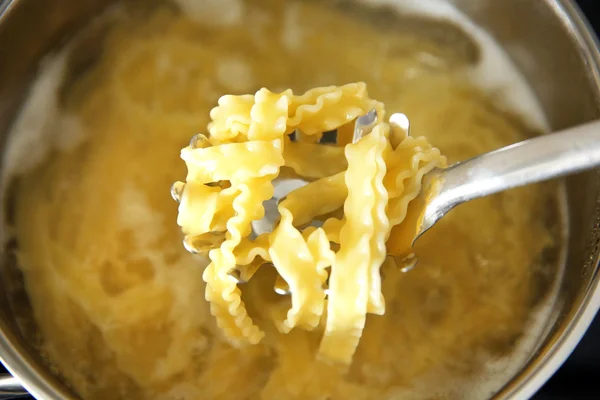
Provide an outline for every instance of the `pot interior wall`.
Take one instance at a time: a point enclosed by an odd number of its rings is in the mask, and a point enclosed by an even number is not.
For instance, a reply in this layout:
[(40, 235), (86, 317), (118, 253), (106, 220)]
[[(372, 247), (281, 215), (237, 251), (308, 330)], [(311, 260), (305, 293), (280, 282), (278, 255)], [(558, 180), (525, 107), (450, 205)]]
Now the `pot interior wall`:
[[(557, 130), (598, 118), (600, 107), (600, 78), (596, 69), (590, 63), (589, 58), (598, 59), (597, 51), (584, 48), (585, 37), (581, 36), (576, 23), (559, 18), (557, 14), (573, 9), (571, 2), (550, 0), (536, 1), (507, 0), (502, 2), (487, 1), (479, 2), (464, 0), (453, 0), (474, 21), (487, 29), (503, 46), (524, 74), (542, 104), (553, 130)], [(598, 267), (597, 261), (600, 248), (599, 215), (599, 176), (597, 170), (566, 178), (569, 212), (569, 233), (567, 263), (557, 303), (554, 310), (555, 320), (548, 328), (546, 337), (526, 369), (530, 373), (548, 353), (563, 334), (567, 331), (585, 296), (592, 290), (597, 289), (597, 280), (594, 280)], [(528, 378), (524, 372), (506, 387), (498, 397), (507, 396)]]
[[(0, 145), (4, 148), (11, 125), (28, 90), (29, 85), (43, 61), (43, 56), (60, 48), (78, 31), (112, 2), (103, 0), (89, 0), (81, 1), (57, 0), (52, 2), (22, 1), (0, 0), (0, 86)], [(75, 399), (72, 393), (48, 370), (33, 346), (39, 339), (31, 308), (17, 260), (14, 242), (6, 242), (6, 232), (0, 231), (0, 243), (6, 244), (0, 249), (0, 330), (0, 341), (6, 350), (0, 352), (1, 358), (14, 374), (28, 377), (27, 389), (38, 399), (50, 398), (47, 393), (54, 393), (57, 399)], [(10, 222), (13, 211), (12, 185), (2, 181), (2, 221)], [(1, 161), (4, 162), (4, 153), (0, 152)]]

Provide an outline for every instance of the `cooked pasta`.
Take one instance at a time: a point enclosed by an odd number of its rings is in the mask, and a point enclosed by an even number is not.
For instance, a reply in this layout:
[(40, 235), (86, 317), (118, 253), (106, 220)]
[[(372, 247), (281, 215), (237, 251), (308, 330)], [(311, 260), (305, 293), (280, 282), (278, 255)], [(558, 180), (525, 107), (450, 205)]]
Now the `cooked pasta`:
[[(365, 324), (367, 313), (384, 314), (385, 306), (381, 288), (380, 268), (388, 254), (386, 244), (393, 226), (401, 224), (406, 216), (408, 205), (420, 192), (422, 176), (434, 168), (445, 166), (445, 158), (423, 138), (411, 138), (397, 126), (393, 130), (386, 121), (383, 105), (369, 97), (364, 83), (315, 88), (298, 97), (289, 89), (279, 94), (262, 89), (254, 95), (223, 96), (211, 112), (210, 137), (198, 135), (180, 153), (188, 168), (186, 183), (175, 182), (174, 191), (183, 189), (178, 220), (186, 237), (184, 241), (192, 251), (209, 251), (211, 261), (204, 273), (206, 296), (218, 324), (233, 343), (257, 343), (264, 335), (248, 315), (240, 298), (240, 289), (228, 275), (233, 272), (249, 280), (259, 268), (261, 261), (271, 262), (291, 292), (291, 306), (284, 320), (272, 321), (283, 334), (297, 327), (312, 330), (318, 326), (327, 307), (325, 329), (319, 355), (342, 366), (350, 364)], [(273, 232), (250, 238), (252, 221), (264, 217), (263, 202), (271, 198), (275, 179), (283, 165), (292, 167), (300, 177), (319, 179), (289, 193), (278, 206), (281, 218)], [(371, 133), (354, 143), (336, 147), (316, 143), (309, 138), (337, 128), (346, 132), (354, 120), (373, 109), (377, 111), (378, 121)], [(229, 213), (223, 242), (207, 240), (217, 214)], [(323, 228), (302, 229), (314, 219), (335, 211), (343, 206), (343, 218), (326, 218)], [(226, 189), (214, 184), (220, 181), (230, 182)], [(285, 135), (294, 132), (296, 141), (289, 140)], [(392, 148), (390, 132), (395, 136), (396, 146)], [(219, 204), (229, 205), (231, 209), (221, 208)], [(330, 243), (339, 245), (335, 252)], [(340, 150), (345, 151), (345, 158), (340, 157)], [(251, 264), (249, 272), (244, 266)]]
[[(517, 346), (536, 333), (527, 328), (537, 300), (545, 299), (549, 277), (555, 276), (558, 261), (545, 261), (561, 248), (560, 190), (554, 183), (527, 187), (472, 202), (451, 212), (415, 244), (420, 265), (406, 273), (395, 258), (387, 256), (378, 271), (381, 243), (387, 231), (386, 253), (401, 254), (412, 233), (405, 228), (420, 206), (419, 173), (428, 171), (440, 157), (430, 141), (453, 163), (524, 139), (534, 134), (523, 121), (499, 106), (498, 100), (471, 82), (473, 59), (452, 25), (372, 10), (373, 1), (356, 12), (359, 2), (271, 0), (178, 0), (189, 14), (176, 9), (172, 2), (133, 0), (146, 10), (126, 6), (100, 19), (101, 43), (96, 43), (96, 24), (76, 39), (72, 60), (50, 59), (38, 85), (32, 85), (31, 101), (12, 135), (24, 140), (22, 166), (29, 168), (15, 178), (4, 234), (12, 235), (24, 279), (8, 285), (23, 301), (22, 282), (33, 309), (33, 318), (19, 318), (23, 333), (79, 398), (86, 400), (263, 400), (480, 399), (502, 386), (530, 353)], [(411, 136), (398, 129), (385, 130), (386, 123), (353, 146), (354, 118), (373, 107), (383, 116), (381, 104), (362, 100), (360, 84), (343, 86), (348, 98), (322, 100), (328, 114), (314, 114), (320, 87), (366, 81), (369, 95), (384, 104), (388, 114), (402, 112), (411, 120)], [(367, 312), (363, 332), (356, 332), (362, 321), (351, 299), (351, 314), (329, 318), (330, 308), (342, 308), (340, 293), (331, 298), (332, 270), (338, 265), (356, 268), (332, 279), (340, 281), (362, 276), (360, 312)], [(277, 197), (282, 219), (273, 234), (249, 235), (250, 220), (262, 216), (262, 198)], [(344, 207), (358, 204), (360, 194), (348, 192), (348, 186), (363, 187), (376, 197), (359, 220), (345, 217)], [(372, 223), (372, 234), (362, 253), (341, 244), (354, 228)], [(56, 102), (57, 114), (46, 119), (38, 97), (40, 90)], [(300, 179), (308, 183), (282, 198), (278, 181)], [(325, 332), (343, 336), (345, 351), (327, 348)], [(352, 156), (367, 151), (381, 156), (384, 166)], [(330, 361), (349, 359), (358, 334), (362, 334), (348, 370)], [(183, 153), (193, 172), (189, 180), (178, 150), (192, 144)], [(292, 286), (293, 296), (280, 296), (274, 286)], [(337, 126), (337, 144), (327, 144), (331, 126)], [(346, 182), (347, 170), (360, 171), (359, 180)], [(172, 194), (181, 200), (179, 208), (166, 191), (178, 179)], [(356, 109), (347, 117), (338, 113), (341, 105)], [(42, 149), (56, 145), (46, 158), (36, 159)], [(213, 306), (206, 301), (205, 271)], [(228, 274), (248, 283), (234, 286)], [(66, 84), (60, 84), (61, 66), (65, 67)], [(362, 259), (360, 266), (348, 261), (354, 255)], [(217, 16), (226, 17), (228, 23), (220, 26)], [(337, 120), (322, 122), (330, 112)], [(39, 141), (28, 141), (38, 129)], [(211, 173), (212, 158), (220, 164)], [(435, 40), (446, 31), (448, 40)], [(246, 190), (260, 184), (261, 191)]]

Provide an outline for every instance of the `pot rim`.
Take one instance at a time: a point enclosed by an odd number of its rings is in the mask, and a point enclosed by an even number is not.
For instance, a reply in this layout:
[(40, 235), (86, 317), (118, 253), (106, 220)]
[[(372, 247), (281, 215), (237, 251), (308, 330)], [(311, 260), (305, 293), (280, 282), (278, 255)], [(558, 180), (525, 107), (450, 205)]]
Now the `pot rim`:
[[(493, 397), (500, 399), (514, 398), (525, 399), (532, 397), (562, 365), (573, 351), (589, 327), (600, 308), (600, 253), (590, 267), (594, 269), (592, 278), (581, 299), (579, 306), (562, 333), (547, 350), (537, 366), (521, 376), (517, 376)], [(577, 4), (571, 0), (544, 0), (564, 26), (589, 68), (589, 77), (596, 93), (600, 98), (600, 42), (589, 22)], [(14, 345), (17, 339), (0, 328), (0, 361), (12, 375), (16, 377), (31, 395), (40, 400), (74, 399), (73, 395), (51, 383), (45, 373), (39, 373)], [(11, 10), (19, 0), (0, 0), (0, 25), (10, 14)]]
[[(532, 369), (515, 382), (509, 384), (494, 397), (499, 398), (531, 398), (551, 377), (563, 364), (571, 354), (579, 343), (600, 309), (600, 254), (598, 254), (590, 266), (593, 270), (593, 275), (576, 311), (560, 336), (554, 341), (536, 367)], [(569, 35), (576, 45), (580, 55), (585, 61), (589, 70), (589, 78), (597, 95), (597, 104), (600, 93), (600, 41), (589, 22), (578, 5), (573, 0), (545, 0), (567, 30)]]

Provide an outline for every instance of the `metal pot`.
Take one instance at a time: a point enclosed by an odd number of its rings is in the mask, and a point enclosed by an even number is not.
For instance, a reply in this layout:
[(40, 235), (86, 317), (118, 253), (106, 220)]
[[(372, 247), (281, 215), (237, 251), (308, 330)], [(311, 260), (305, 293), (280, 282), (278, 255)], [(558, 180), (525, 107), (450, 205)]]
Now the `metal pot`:
[[(452, 0), (460, 9), (501, 43), (532, 85), (550, 121), (552, 128), (556, 130), (597, 118), (600, 105), (600, 53), (594, 37), (584, 18), (571, 0)], [(568, 248), (567, 266), (553, 314), (535, 352), (518, 374), (497, 393), (494, 398), (529, 398), (557, 370), (579, 341), (600, 306), (600, 275), (598, 265), (600, 250), (600, 182), (596, 171), (567, 178), (570, 233)], [(0, 0), (0, 136), (2, 145), (40, 59), (44, 54), (60, 46), (74, 32), (111, 2), (103, 0), (58, 0), (42, 2), (33, 0)], [(24, 393), (21, 384), (37, 399), (72, 399), (76, 398), (46, 367), (24, 338), (18, 319), (28, 319), (31, 312), (15, 258), (8, 242), (1, 252), (0, 277), (0, 355), (3, 363), (17, 379), (9, 376), (0, 378), (0, 399)], [(5, 218), (10, 218), (10, 198), (5, 198), (3, 211)]]

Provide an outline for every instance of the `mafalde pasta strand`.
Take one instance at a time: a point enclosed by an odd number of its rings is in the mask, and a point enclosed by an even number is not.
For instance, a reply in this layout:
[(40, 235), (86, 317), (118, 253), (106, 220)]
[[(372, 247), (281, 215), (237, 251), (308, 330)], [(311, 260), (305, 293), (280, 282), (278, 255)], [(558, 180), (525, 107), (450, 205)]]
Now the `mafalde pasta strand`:
[(386, 124), (379, 124), (374, 129), (370, 136), (375, 142), (375, 160), (376, 166), (375, 173), (372, 180), (372, 184), (375, 196), (375, 203), (372, 209), (372, 218), (374, 227), (374, 231), (370, 241), (371, 255), (371, 262), (369, 267), (370, 273), (370, 284), (369, 301), (367, 307), (367, 312), (380, 315), (383, 315), (385, 311), (385, 305), (381, 289), (381, 280), (380, 269), (387, 255), (386, 242), (390, 234), (391, 226), (386, 211), (388, 203), (388, 193), (383, 183), (387, 171), (387, 167), (385, 161), (386, 155), (391, 149), (389, 141), (390, 126)]
[[(288, 284), (291, 290), (292, 306), (288, 312), (287, 317), (282, 323), (277, 323), (278, 329), (286, 334), (296, 326), (311, 330), (318, 326), (325, 302), (325, 285), (327, 277), (326, 267), (330, 266), (333, 259), (333, 253), (330, 248), (325, 232), (321, 228), (314, 231), (306, 241), (300, 231), (293, 226), (291, 212), (285, 208), (285, 201), (279, 207), (282, 218), (279, 225), (270, 237), (270, 248), (269, 252), (274, 265), (280, 275)], [(311, 250), (309, 242), (315, 242)]]
[(332, 86), (312, 89), (300, 96), (294, 96), (291, 105), (288, 131), (298, 129), (306, 135), (318, 134), (336, 129), (376, 108), (381, 119), (385, 116), (383, 104), (369, 98), (365, 82), (348, 84), (340, 87)]
[(345, 221), (340, 234), (340, 248), (335, 257), (329, 280), (329, 295), (326, 328), (320, 348), (320, 354), (331, 360), (345, 364), (349, 363), (361, 336), (366, 319), (370, 288), (370, 266), (373, 255), (371, 241), (374, 235), (373, 210), (376, 206), (377, 198), (373, 185), (377, 170), (376, 160), (378, 143), (377, 136), (372, 134), (365, 137), (357, 143), (346, 146), (346, 156), (348, 160), (348, 169), (345, 175), (345, 181), (349, 192), (344, 207)]
[(305, 142), (301, 141), (293, 142), (287, 139), (285, 143), (284, 153), (285, 165), (292, 168), (298, 174), (307, 178), (324, 178), (347, 170), (347, 162), (345, 156), (343, 147), (331, 146), (326, 146), (315, 143)]
[[(290, 289), (291, 302), (287, 310), (284, 301), (270, 311), (272, 323), (281, 332), (293, 335), (294, 329), (325, 329), (319, 351), (321, 360), (343, 365), (349, 365), (361, 337), (368, 313), (382, 315), (385, 311), (380, 268), (392, 250), (404, 246), (407, 239), (401, 223), (419, 212), (418, 196), (424, 174), (437, 167), (445, 167), (445, 157), (423, 137), (413, 138), (401, 129), (386, 122), (384, 105), (369, 97), (364, 82), (317, 88), (296, 96), (290, 89), (278, 94), (262, 88), (255, 95), (223, 96), (212, 111), (207, 136), (198, 136), (180, 153), (189, 170), (181, 195), (177, 223), (181, 226), (186, 242), (194, 251), (208, 253), (211, 262), (202, 274), (206, 284), (206, 297), (219, 326), (230, 341), (237, 345), (258, 343), (264, 335), (248, 314), (240, 297), (245, 285), (238, 285), (230, 274), (234, 271), (240, 281), (247, 282), (264, 266), (274, 268)], [(265, 216), (264, 202), (273, 196), (275, 180), (291, 176), (307, 180), (306, 185), (290, 192), (278, 204), (279, 218), (272, 231), (253, 237), (251, 223)], [(379, 120), (370, 133), (353, 144), (352, 136), (355, 119), (375, 108)], [(336, 143), (320, 143), (324, 132), (337, 131)], [(323, 222), (320, 227), (310, 223), (318, 220)]]
[(247, 314), (245, 306), (241, 300), (241, 291), (229, 276), (229, 272), (236, 267), (236, 258), (233, 251), (241, 241), (242, 237), (249, 234), (251, 221), (262, 218), (264, 211), (261, 203), (273, 195), (273, 188), (270, 183), (271, 175), (263, 178), (257, 178), (247, 184), (240, 184), (241, 194), (234, 200), (233, 205), (236, 215), (227, 222), (227, 238), (219, 248), (211, 250), (209, 254), (211, 262), (204, 272), (203, 277), (207, 284), (206, 289), (206, 299), (211, 303), (211, 313), (215, 316), (218, 326), (224, 330), (228, 337), (235, 344), (242, 343), (246, 340), (252, 344), (257, 344), (264, 335)]

